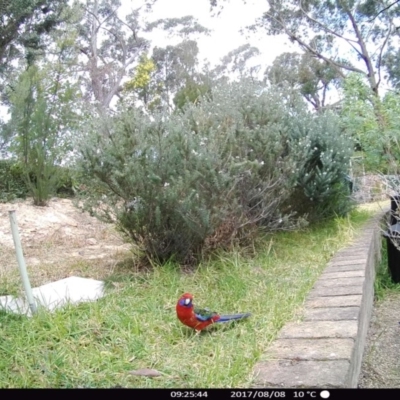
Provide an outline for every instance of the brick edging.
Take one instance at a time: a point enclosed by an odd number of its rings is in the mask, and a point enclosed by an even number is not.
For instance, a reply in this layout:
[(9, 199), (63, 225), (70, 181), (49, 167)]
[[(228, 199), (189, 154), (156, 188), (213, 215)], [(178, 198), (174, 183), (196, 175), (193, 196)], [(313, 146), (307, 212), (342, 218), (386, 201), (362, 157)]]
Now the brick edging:
[(364, 226), (352, 245), (337, 252), (328, 264), (306, 299), (303, 322), (291, 322), (285, 325), (261, 361), (256, 364), (253, 387), (318, 388), (357, 388), (366, 337), (373, 306), (374, 283), (376, 266), (380, 259), (381, 243), (381, 223), (388, 211), (384, 210), (374, 217)]

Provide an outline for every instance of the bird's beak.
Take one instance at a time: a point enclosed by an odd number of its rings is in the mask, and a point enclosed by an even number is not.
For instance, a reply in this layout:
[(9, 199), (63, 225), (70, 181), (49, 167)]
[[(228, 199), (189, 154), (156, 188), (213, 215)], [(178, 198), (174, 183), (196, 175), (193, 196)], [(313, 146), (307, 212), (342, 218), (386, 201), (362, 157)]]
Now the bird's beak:
[(190, 298), (186, 298), (184, 302), (185, 305), (189, 305), (191, 303), (191, 299)]

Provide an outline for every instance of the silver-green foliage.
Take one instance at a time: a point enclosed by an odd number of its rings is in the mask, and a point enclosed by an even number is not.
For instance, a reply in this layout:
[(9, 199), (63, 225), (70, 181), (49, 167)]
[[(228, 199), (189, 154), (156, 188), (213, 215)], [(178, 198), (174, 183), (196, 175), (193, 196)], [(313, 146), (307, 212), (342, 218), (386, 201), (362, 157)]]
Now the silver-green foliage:
[[(334, 160), (345, 160), (347, 153), (339, 153), (339, 148), (350, 145), (333, 138), (339, 134), (334, 116), (317, 116), (310, 113), (302, 101), (295, 96), (288, 96), (274, 88), (266, 89), (246, 81), (214, 88), (211, 98), (204, 98), (197, 105), (187, 104), (180, 113), (169, 115), (158, 113), (150, 117), (134, 109), (125, 109), (111, 119), (98, 121), (92, 120), (84, 140), (79, 146), (82, 150), (81, 168), (88, 178), (87, 209), (108, 221), (116, 221), (120, 229), (152, 258), (164, 261), (174, 256), (180, 261), (187, 262), (198, 256), (203, 248), (211, 243), (223, 244), (237, 237), (245, 237), (258, 226), (270, 231), (292, 228), (303, 219), (303, 215), (295, 216), (296, 206), (289, 210), (288, 204), (295, 190), (301, 190), (306, 197), (314, 196), (308, 210), (301, 209), (302, 214), (314, 209), (319, 200), (328, 201), (329, 186), (340, 182), (347, 163), (324, 165)], [(301, 141), (330, 150), (329, 146), (335, 146), (335, 155), (320, 154), (322, 166), (307, 164), (314, 155)], [(300, 179), (305, 168), (313, 178), (305, 182)], [(316, 181), (324, 189), (324, 196), (315, 194)]]
[(353, 142), (350, 136), (341, 130), (338, 117), (329, 111), (325, 113), (311, 116), (301, 115), (294, 119), (291, 131), (293, 157), (297, 160), (296, 183), (290, 206), (298, 211), (307, 213), (309, 221), (328, 217), (346, 214), (351, 208), (349, 180), (348, 174), (350, 158), (353, 154)]

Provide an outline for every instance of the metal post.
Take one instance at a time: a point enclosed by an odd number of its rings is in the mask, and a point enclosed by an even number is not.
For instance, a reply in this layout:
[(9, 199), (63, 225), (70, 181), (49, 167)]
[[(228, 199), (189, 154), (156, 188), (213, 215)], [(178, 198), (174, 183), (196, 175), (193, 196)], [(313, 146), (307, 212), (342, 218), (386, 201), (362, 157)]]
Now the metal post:
[(20, 238), (16, 219), (15, 210), (9, 211), (11, 227), (16, 254), (17, 259), (20, 272), (23, 284), (26, 294), (27, 298), (32, 314), (35, 314), (37, 311), (36, 305), (34, 301), (32, 290), (29, 279), (24, 258)]

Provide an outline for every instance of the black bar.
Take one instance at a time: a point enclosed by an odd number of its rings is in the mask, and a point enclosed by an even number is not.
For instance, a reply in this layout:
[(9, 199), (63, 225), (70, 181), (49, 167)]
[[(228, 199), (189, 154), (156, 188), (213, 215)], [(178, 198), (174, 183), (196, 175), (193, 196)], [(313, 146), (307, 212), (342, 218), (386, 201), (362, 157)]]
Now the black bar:
[(397, 214), (398, 216), (398, 211), (400, 203), (400, 195), (393, 195), (395, 196), (390, 196), (391, 205), (390, 224), (391, 225), (397, 224), (398, 220), (395, 215)]
[[(371, 395), (383, 396), (385, 400), (388, 399), (399, 399), (400, 389), (314, 389), (316, 388), (292, 389), (273, 388), (267, 389), (161, 389), (129, 389), (121, 388), (99, 389), (84, 389), (67, 389), (64, 393), (71, 392), (66, 396), (73, 395), (74, 400), (81, 398), (87, 400), (89, 394), (88, 390), (97, 391), (114, 391), (119, 400), (125, 398), (132, 400), (134, 398), (142, 398), (136, 396), (144, 396), (155, 395), (157, 399), (201, 399), (205, 400), (232, 399), (305, 399), (342, 399), (348, 396), (354, 396), (351, 398), (366, 398)], [(43, 398), (48, 396), (53, 400), (56, 389), (32, 389)], [(8, 399), (14, 396), (17, 398), (21, 395), (20, 390), (15, 390), (3, 389), (1, 392), (2, 398)], [(63, 393), (56, 394), (63, 396)]]

